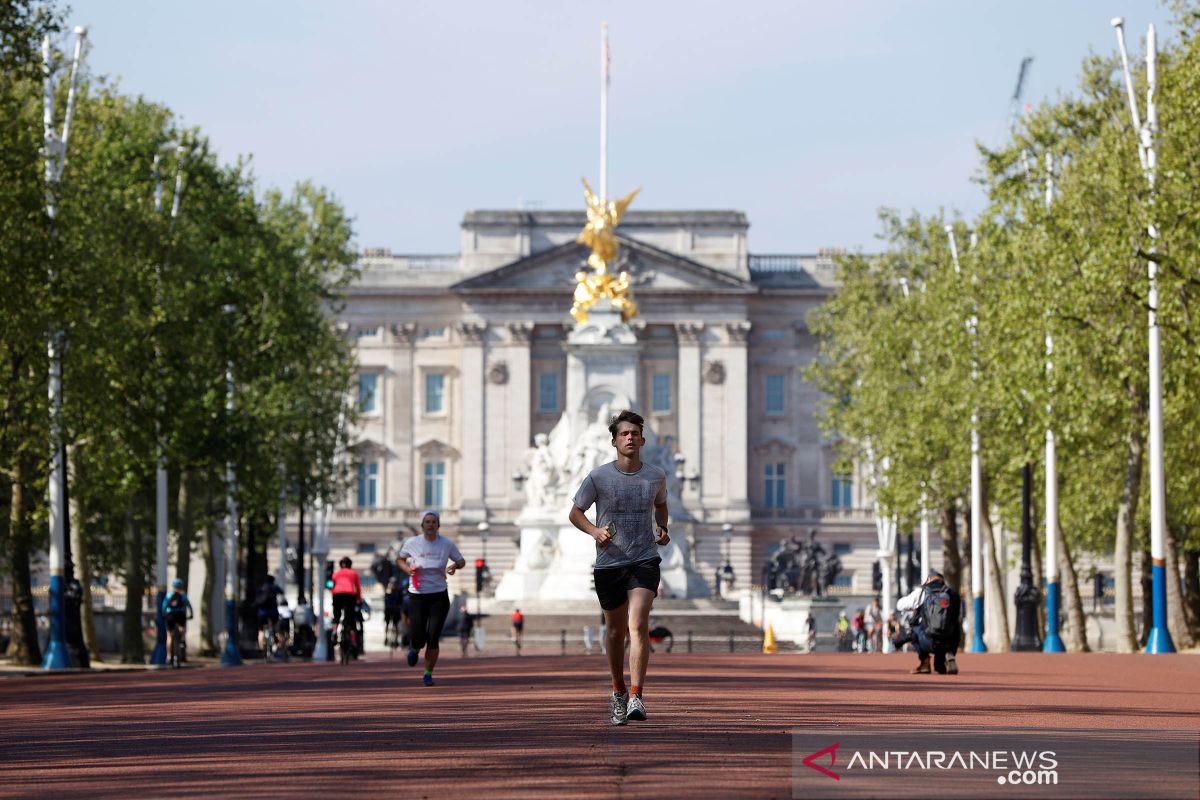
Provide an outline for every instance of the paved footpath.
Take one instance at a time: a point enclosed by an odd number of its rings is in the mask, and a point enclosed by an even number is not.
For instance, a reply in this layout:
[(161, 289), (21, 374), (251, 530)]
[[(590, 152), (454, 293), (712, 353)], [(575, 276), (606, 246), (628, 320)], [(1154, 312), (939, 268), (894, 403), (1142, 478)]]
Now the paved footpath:
[(959, 656), (960, 676), (909, 676), (915, 656), (838, 654), (785, 655), (654, 654), (645, 696), (650, 719), (617, 729), (607, 722), (607, 672), (601, 656), (544, 656), (446, 660), (432, 689), (420, 685), (420, 671), (383, 656), (350, 665), (297, 663), (167, 671), (116, 671), (0, 678), (0, 797), (360, 797), (447, 798), (565, 797), (686, 798), (790, 797), (793, 729), (862, 726), (1006, 726), (1042, 730), (1058, 728), (1200, 730), (1200, 656), (994, 654)]

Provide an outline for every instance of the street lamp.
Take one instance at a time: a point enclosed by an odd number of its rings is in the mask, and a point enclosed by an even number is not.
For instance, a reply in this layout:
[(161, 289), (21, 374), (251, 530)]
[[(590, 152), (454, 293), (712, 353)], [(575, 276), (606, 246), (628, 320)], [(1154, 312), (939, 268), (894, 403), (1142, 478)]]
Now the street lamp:
[[(1157, 260), (1156, 247), (1159, 232), (1153, 221), (1148, 224), (1148, 298), (1149, 442), (1150, 508), (1153, 626), (1148, 636), (1145, 653), (1174, 653), (1175, 649), (1169, 630), (1166, 617), (1165, 524), (1165, 484), (1163, 450), (1162, 397), (1160, 350), (1160, 330), (1157, 322), (1158, 308)], [(1153, 207), (1157, 162), (1155, 141), (1158, 131), (1158, 118), (1155, 97), (1157, 86), (1157, 55), (1156, 32), (1153, 23), (1149, 26), (1146, 45), (1147, 87), (1147, 117), (1142, 124), (1133, 87), (1121, 16), (1111, 22), (1117, 34), (1131, 115), (1135, 131), (1139, 137), (1138, 154), (1151, 193), (1150, 202)], [(1178, 575), (1172, 575), (1170, 580), (1178, 580)]]
[[(50, 469), (47, 504), (49, 528), (48, 566), (50, 571), (49, 604), (50, 632), (42, 666), (47, 670), (65, 669), (71, 666), (66, 637), (66, 582), (74, 576), (65, 574), (69, 541), (66, 536), (67, 516), (67, 479), (62, 424), (62, 355), (65, 344), (65, 333), (57, 321), (49, 334), (47, 354), (49, 359), (48, 384), (50, 415)], [(54, 84), (51, 68), (51, 49), (49, 36), (44, 37), (42, 46), (44, 77), (43, 126), (46, 188), (46, 209), (53, 236), (57, 209), (57, 191), (65, 166), (70, 127), (76, 96), (78, 68), (82, 59), (82, 48), (87, 29), (77, 27), (63, 132), (60, 136), (54, 128)], [(49, 272), (51, 286), (58, 284), (58, 270), (52, 261)]]
[(725, 547), (725, 562), (721, 571), (725, 590), (727, 591), (732, 589), (735, 581), (735, 573), (731, 563), (731, 546), (733, 535), (733, 525), (727, 522), (722, 525), (722, 536)]
[[(477, 524), (477, 528), (482, 550), (481, 557), (486, 569), (486, 545), (488, 540), (490, 525), (485, 519)], [(482, 616), (482, 588), (477, 586), (477, 616)]]

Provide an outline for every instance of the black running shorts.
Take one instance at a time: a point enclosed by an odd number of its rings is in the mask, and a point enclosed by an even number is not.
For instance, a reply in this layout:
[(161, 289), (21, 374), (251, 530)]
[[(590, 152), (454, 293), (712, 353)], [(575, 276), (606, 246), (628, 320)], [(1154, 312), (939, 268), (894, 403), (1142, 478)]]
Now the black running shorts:
[(610, 611), (619, 608), (627, 602), (629, 590), (636, 588), (643, 588), (657, 594), (660, 578), (660, 568), (661, 558), (656, 557), (649, 560), (616, 567), (594, 569), (594, 585), (602, 609)]

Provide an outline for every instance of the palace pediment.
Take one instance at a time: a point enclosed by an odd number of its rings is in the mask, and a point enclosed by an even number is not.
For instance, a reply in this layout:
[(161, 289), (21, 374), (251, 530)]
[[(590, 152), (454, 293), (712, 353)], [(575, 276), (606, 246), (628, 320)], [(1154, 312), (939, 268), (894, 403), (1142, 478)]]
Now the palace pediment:
[[(720, 293), (749, 294), (757, 292), (755, 285), (749, 281), (629, 237), (617, 234), (621, 248), (617, 270), (628, 271), (632, 276), (635, 293)], [(590, 250), (582, 244), (570, 242), (517, 260), (463, 280), (449, 287), (451, 291), (462, 294), (551, 293), (570, 293), (576, 284), (575, 274), (585, 267)]]

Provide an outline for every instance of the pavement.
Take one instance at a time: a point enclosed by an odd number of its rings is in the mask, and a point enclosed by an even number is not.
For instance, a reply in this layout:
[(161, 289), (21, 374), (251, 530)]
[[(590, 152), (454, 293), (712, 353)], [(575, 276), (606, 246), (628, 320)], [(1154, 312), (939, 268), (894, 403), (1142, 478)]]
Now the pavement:
[(784, 798), (793, 796), (793, 730), (885, 726), (915, 730), (954, 727), (1141, 733), (1200, 731), (1200, 659), (1193, 655), (1041, 654), (960, 654), (960, 676), (908, 675), (912, 654), (654, 654), (645, 691), (649, 720), (617, 728), (607, 722), (608, 673), (601, 655), (454, 658), (448, 645), (434, 688), (420, 685), (421, 671), (383, 653), (346, 666), (297, 662), (224, 668), (209, 665), (179, 670), (115, 669), (81, 673), (10, 674), (0, 682), (0, 797), (336, 797), (382, 793), (415, 798), (594, 798)]

